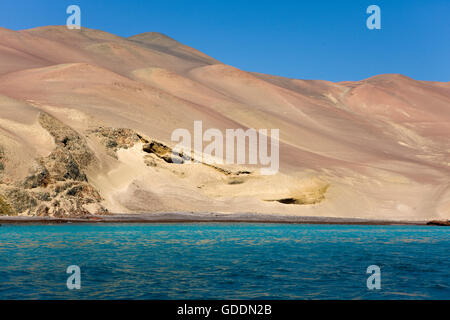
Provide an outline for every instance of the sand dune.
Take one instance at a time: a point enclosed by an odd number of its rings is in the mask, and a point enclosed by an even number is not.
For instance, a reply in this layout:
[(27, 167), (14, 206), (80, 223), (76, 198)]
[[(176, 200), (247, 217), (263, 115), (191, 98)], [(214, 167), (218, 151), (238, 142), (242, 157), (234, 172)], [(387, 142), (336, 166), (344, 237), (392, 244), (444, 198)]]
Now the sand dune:
[[(196, 212), (281, 214), (285, 216), (330, 217), (415, 221), (450, 218), (450, 83), (419, 81), (397, 74), (380, 75), (360, 81), (335, 83), (319, 80), (300, 80), (243, 71), (224, 64), (163, 34), (150, 32), (127, 38), (92, 29), (68, 30), (64, 27), (52, 26), (14, 32), (0, 27), (0, 204), (1, 214), (64, 216), (115, 213)], [(175, 145), (170, 136), (175, 129), (185, 128), (192, 132), (195, 120), (202, 120), (204, 129), (280, 129), (280, 172), (271, 176), (261, 176), (258, 165), (241, 165), (177, 164), (168, 162), (165, 152)]]

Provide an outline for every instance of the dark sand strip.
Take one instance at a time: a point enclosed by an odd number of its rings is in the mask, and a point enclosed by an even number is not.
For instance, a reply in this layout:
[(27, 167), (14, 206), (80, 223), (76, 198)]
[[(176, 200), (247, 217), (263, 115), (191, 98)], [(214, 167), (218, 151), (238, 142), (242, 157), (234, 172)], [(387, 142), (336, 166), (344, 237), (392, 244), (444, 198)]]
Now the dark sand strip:
[(207, 213), (202, 214), (196, 213), (157, 213), (153, 214), (116, 214), (75, 218), (26, 217), (16, 216), (6, 216), (0, 217), (0, 224), (50, 224), (73, 223), (271, 223), (294, 224), (325, 224), (348, 225), (426, 225), (427, 221), (400, 221), (376, 220), (349, 218), (293, 216), (258, 214), (246, 213), (248, 214), (229, 214)]

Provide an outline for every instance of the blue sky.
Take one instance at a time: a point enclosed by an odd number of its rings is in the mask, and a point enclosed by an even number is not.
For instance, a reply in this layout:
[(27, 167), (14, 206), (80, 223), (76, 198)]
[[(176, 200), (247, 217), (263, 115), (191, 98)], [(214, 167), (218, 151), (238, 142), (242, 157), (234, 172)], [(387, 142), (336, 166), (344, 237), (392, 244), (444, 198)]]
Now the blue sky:
[[(223, 62), (245, 70), (304, 79), (322, 79), (334, 81), (357, 80), (384, 73), (401, 73), (419, 80), (450, 81), (450, 0), (392, 0), (388, 1), (370, 0), (337, 0), (333, 1), (315, 0), (158, 0), (130, 0), (126, 1), (110, 0), (0, 0), (0, 26), (16, 30), (47, 25), (64, 25), (67, 18), (66, 9), (69, 4), (78, 4), (82, 11), (82, 26), (102, 30), (122, 36), (129, 36), (149, 31), (162, 32)], [(381, 8), (381, 30), (369, 30), (366, 26), (366, 8), (374, 3)]]

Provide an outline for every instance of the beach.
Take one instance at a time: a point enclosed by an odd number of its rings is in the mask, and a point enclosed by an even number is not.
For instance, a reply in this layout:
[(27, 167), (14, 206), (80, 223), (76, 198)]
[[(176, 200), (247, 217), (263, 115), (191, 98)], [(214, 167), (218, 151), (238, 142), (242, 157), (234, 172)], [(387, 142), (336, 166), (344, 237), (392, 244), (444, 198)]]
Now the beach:
[(270, 223), (293, 224), (325, 224), (348, 225), (426, 225), (428, 221), (406, 221), (365, 219), (351, 218), (325, 217), (281, 215), (280, 214), (274, 215), (249, 213), (245, 214), (230, 214), (208, 213), (203, 214), (193, 213), (157, 213), (155, 214), (115, 214), (96, 216), (92, 216), (72, 218), (36, 217), (14, 216), (0, 217), (0, 224), (47, 224), (70, 223), (220, 223)]

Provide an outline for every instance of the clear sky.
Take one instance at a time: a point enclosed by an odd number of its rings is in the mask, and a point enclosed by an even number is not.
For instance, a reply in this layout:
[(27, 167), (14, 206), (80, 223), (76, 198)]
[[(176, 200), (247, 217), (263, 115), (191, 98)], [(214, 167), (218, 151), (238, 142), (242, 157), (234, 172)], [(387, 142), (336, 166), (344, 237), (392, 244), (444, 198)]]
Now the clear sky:
[[(110, 32), (122, 36), (129, 36), (150, 31), (162, 32), (223, 62), (247, 71), (252, 71), (304, 79), (322, 79), (334, 81), (358, 80), (382, 73), (401, 73), (419, 80), (450, 81), (450, 0), (333, 0), (174, 0), (108, 0), (0, 0), (0, 26), (16, 30), (48, 25), (64, 25), (67, 18), (66, 9), (69, 4), (78, 4), (82, 11), (82, 26)], [(381, 30), (369, 30), (366, 26), (367, 6), (377, 4), (381, 9)]]

